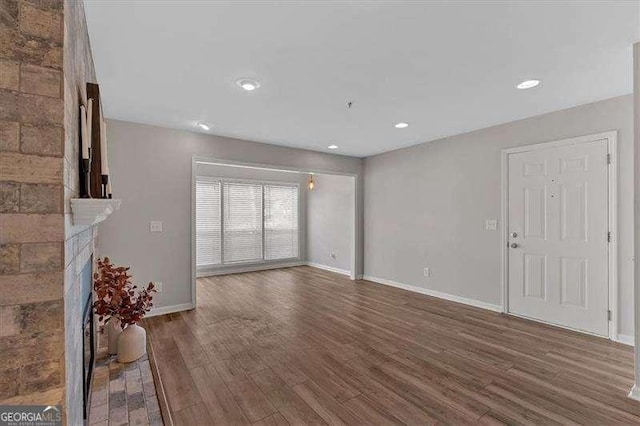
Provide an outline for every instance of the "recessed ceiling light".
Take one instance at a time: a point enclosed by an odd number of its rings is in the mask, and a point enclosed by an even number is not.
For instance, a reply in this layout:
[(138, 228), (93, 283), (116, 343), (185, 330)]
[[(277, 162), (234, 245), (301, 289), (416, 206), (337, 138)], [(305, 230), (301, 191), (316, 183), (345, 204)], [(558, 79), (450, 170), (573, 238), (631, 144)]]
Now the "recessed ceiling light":
[(394, 125), (395, 128), (404, 128), (408, 127), (409, 124), (405, 122), (399, 122)]
[(206, 131), (208, 131), (210, 130), (210, 126), (204, 123), (199, 122), (198, 121), (197, 126)]
[(533, 79), (531, 80), (526, 80), (522, 82), (517, 85), (517, 89), (527, 89), (535, 87), (539, 85), (540, 84), (540, 80)]
[(328, 149), (334, 150), (338, 148), (338, 146), (334, 144), (330, 145), (329, 144)]
[(252, 91), (260, 87), (260, 83), (258, 81), (250, 79), (240, 79), (236, 81), (236, 85), (237, 85), (246, 91)]

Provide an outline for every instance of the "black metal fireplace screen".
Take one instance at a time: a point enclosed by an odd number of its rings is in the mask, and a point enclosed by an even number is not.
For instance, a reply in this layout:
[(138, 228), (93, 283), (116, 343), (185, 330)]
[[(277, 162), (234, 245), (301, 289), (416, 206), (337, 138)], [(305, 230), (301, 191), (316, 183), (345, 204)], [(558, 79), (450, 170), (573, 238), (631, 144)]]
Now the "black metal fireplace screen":
[(82, 299), (84, 303), (82, 319), (83, 343), (83, 415), (85, 420), (88, 418), (93, 372), (95, 361), (96, 348), (94, 318), (92, 307), (93, 296), (92, 287), (92, 271), (93, 263), (91, 258), (84, 267), (81, 273)]

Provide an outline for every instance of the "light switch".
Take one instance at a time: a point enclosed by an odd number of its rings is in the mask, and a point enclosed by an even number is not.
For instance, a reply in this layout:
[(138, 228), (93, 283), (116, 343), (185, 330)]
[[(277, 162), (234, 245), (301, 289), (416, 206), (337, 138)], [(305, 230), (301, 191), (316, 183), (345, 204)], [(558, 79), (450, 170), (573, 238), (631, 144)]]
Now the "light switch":
[(493, 230), (493, 231), (497, 230), (497, 220), (491, 219), (487, 219), (485, 223), (485, 226), (486, 230)]
[(150, 221), (150, 232), (155, 233), (164, 231), (163, 230), (163, 222), (161, 221)]

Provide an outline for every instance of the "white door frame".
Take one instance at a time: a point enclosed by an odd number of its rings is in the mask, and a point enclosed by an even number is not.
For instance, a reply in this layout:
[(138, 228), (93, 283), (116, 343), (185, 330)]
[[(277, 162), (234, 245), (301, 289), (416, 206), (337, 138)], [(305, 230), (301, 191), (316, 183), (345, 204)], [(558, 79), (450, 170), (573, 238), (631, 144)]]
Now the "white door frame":
[[(606, 140), (609, 158), (608, 177), (608, 226), (611, 237), (608, 246), (608, 306), (611, 313), (609, 324), (609, 338), (618, 342), (618, 283), (617, 274), (618, 270), (617, 257), (617, 130), (601, 133), (543, 143), (503, 149), (501, 155), (501, 201), (502, 207), (501, 218), (502, 268), (501, 275), (502, 301), (503, 313), (518, 316), (509, 312), (508, 299), (509, 301), (508, 286), (508, 252), (507, 248), (509, 228), (508, 217), (509, 201), (508, 197), (509, 171), (509, 155), (511, 154), (563, 146)], [(557, 324), (551, 324), (559, 327), (568, 328)], [(534, 320), (540, 322), (546, 321)]]
[(351, 239), (351, 263), (350, 280), (362, 279), (361, 272), (357, 270), (358, 266), (358, 259), (361, 249), (359, 242), (360, 218), (360, 209), (358, 202), (360, 195), (359, 193), (362, 189), (358, 183), (359, 174), (349, 173), (343, 173), (330, 170), (289, 167), (279, 165), (247, 162), (219, 159), (210, 157), (192, 156), (191, 197), (190, 229), (191, 261), (191, 300), (192, 308), (197, 307), (196, 262), (195, 216), (195, 202), (196, 182), (197, 172), (196, 167), (198, 163), (203, 163), (232, 166), (263, 169), (304, 174), (309, 173), (336, 175), (353, 177), (354, 204), (353, 207), (353, 223)]

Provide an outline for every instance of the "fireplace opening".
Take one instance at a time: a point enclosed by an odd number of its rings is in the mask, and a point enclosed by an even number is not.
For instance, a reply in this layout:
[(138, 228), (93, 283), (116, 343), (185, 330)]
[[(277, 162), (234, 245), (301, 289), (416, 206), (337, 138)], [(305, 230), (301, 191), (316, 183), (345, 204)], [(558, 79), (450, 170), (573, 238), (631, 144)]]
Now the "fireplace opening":
[(83, 416), (86, 421), (88, 419), (90, 402), (91, 390), (96, 351), (95, 326), (92, 306), (93, 298), (93, 281), (92, 277), (93, 265), (93, 261), (91, 257), (82, 269), (81, 276), (81, 298), (83, 305), (82, 316), (83, 348)]

